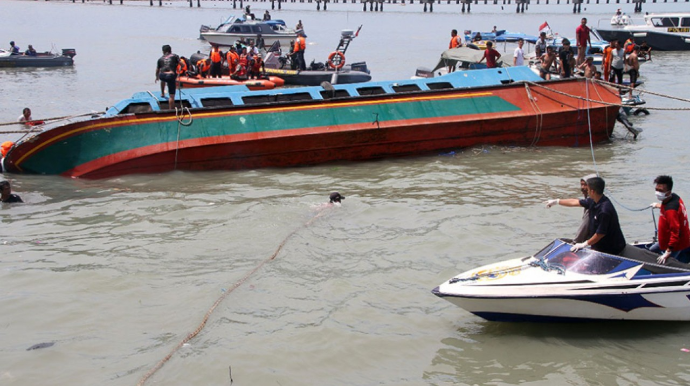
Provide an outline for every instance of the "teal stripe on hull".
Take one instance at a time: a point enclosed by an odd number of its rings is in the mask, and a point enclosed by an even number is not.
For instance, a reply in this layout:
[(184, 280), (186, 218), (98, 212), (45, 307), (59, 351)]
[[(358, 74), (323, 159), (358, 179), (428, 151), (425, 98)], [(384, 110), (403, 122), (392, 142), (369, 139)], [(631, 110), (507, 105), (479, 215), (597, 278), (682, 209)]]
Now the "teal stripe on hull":
[[(282, 110), (276, 111), (269, 109), (264, 112), (249, 114), (243, 114), (195, 119), (191, 126), (180, 126), (180, 140), (285, 130), (345, 125), (370, 124), (378, 119), (379, 123), (429, 118), (437, 119), (450, 116), (499, 113), (521, 110), (519, 108), (497, 96), (478, 96), (453, 99), (440, 99), (374, 104), (363, 104), (359, 101), (344, 106), (298, 110)], [(174, 120), (162, 122), (107, 128), (76, 135), (57, 141), (50, 146), (34, 154), (21, 165), (24, 170), (49, 174), (59, 174), (83, 164), (106, 156), (129, 150), (168, 143), (171, 149), (174, 149), (178, 133), (178, 122)], [(212, 111), (203, 111), (199, 114), (209, 113)]]

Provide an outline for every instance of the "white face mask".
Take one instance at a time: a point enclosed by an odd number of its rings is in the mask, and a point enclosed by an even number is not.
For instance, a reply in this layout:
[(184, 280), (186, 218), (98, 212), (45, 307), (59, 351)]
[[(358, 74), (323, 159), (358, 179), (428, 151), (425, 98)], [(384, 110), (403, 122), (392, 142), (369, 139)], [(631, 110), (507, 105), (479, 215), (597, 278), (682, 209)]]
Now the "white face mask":
[(661, 192), (655, 191), (656, 198), (660, 201), (663, 201), (669, 197), (670, 193), (671, 192)]

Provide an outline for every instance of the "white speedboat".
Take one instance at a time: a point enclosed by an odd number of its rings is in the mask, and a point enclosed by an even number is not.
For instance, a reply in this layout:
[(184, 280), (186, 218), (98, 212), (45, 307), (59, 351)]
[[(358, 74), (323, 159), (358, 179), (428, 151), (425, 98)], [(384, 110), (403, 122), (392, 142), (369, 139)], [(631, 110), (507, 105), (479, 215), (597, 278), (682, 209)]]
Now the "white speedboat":
[(679, 51), (690, 50), (690, 12), (682, 12), (678, 13), (653, 13), (645, 15), (643, 24), (630, 23), (621, 27), (615, 26), (612, 28), (596, 28), (596, 32), (606, 41), (618, 40), (624, 42), (631, 37), (637, 45), (645, 42), (655, 50), (666, 51)]
[(534, 255), (488, 265), (468, 271), (453, 278), (433, 289), (432, 293), (484, 319), (495, 321), (541, 321), (636, 320), (690, 321), (690, 270), (686, 265), (673, 260), (674, 266), (656, 265), (656, 255), (641, 248), (629, 246), (624, 250), (625, 257), (610, 255), (586, 249), (575, 252), (569, 251), (572, 245), (563, 240), (556, 240)]
[(290, 43), (296, 39), (298, 31), (286, 27), (285, 21), (279, 20), (270, 20), (266, 21), (246, 19), (244, 16), (240, 17), (231, 16), (216, 28), (212, 28), (202, 25), (200, 29), (200, 38), (205, 40), (212, 44), (223, 46), (233, 46), (237, 41), (248, 42), (257, 42), (258, 38), (263, 38), (265, 47), (271, 47), (277, 40), (280, 44), (280, 47), (286, 48), (290, 48)]

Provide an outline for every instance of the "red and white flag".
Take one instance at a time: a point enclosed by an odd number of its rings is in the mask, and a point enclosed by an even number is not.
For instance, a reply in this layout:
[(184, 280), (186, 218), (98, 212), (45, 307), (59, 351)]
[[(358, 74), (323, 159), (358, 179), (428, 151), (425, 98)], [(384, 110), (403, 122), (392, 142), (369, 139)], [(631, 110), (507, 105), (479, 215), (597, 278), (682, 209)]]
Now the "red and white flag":
[(547, 24), (549, 23), (545, 21), (544, 23), (539, 26), (539, 32), (545, 32), (547, 35), (550, 34), (551, 30), (549, 25)]

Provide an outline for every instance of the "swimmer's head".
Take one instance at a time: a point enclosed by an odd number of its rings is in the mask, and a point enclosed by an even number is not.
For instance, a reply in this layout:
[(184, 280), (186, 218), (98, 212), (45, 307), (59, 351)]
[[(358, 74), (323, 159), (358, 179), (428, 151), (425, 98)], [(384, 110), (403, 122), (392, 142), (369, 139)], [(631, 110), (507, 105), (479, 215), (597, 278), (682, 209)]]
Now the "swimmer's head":
[(341, 195), (337, 192), (334, 192), (329, 195), (330, 203), (341, 203), (341, 200), (345, 199), (345, 197)]

